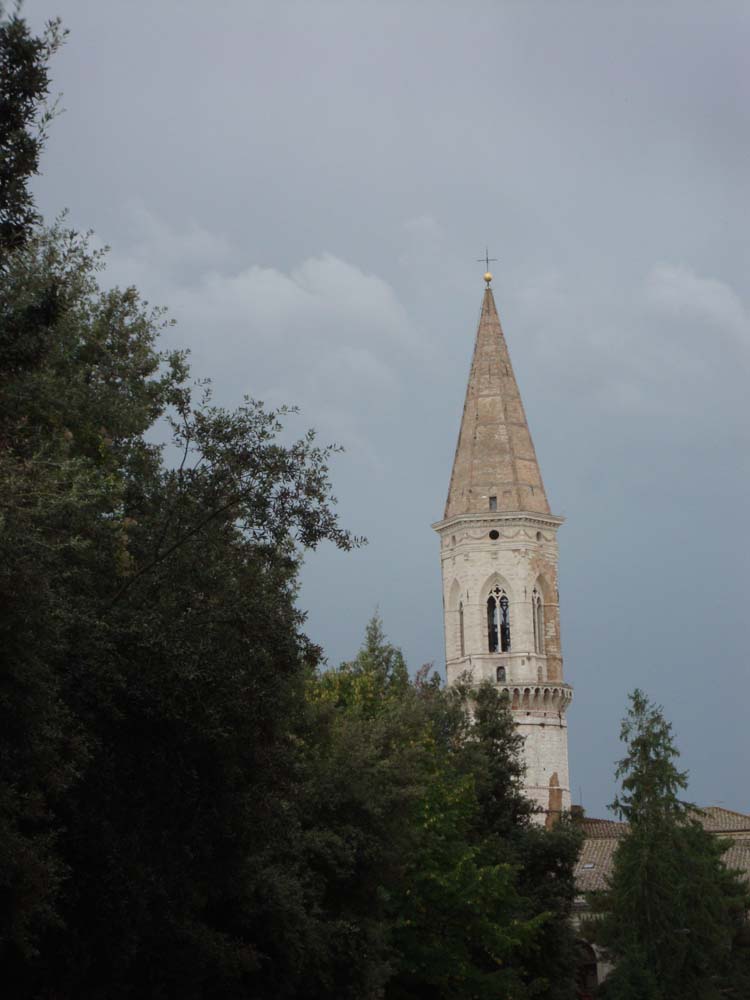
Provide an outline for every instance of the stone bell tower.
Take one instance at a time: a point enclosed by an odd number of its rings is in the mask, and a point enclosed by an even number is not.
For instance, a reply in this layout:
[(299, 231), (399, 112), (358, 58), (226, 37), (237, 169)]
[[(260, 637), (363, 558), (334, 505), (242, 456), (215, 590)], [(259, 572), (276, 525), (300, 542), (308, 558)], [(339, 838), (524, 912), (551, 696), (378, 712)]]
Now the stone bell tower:
[(440, 536), (448, 684), (467, 673), (475, 682), (487, 678), (508, 693), (513, 715), (524, 738), (527, 796), (545, 811), (548, 823), (570, 806), (566, 713), (573, 691), (563, 680), (559, 619), (557, 530), (564, 519), (551, 514), (491, 287), (492, 275), (488, 272), (461, 424), (443, 521), (432, 525)]

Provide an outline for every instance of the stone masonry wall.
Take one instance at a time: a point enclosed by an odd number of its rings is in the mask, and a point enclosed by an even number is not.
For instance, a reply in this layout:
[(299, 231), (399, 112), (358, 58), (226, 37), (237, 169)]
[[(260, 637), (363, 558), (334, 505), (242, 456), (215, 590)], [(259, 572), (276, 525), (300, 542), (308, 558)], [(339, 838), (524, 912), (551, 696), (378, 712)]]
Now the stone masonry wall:
[[(440, 533), (444, 602), (445, 635), (448, 684), (467, 672), (475, 682), (486, 678), (507, 688), (515, 717), (525, 741), (526, 793), (546, 810), (550, 802), (550, 780), (561, 792), (563, 809), (570, 808), (566, 711), (572, 692), (563, 682), (557, 582), (557, 550), (556, 531), (561, 519), (528, 515), (492, 515), (457, 518), (436, 526)], [(511, 644), (509, 652), (488, 652), (487, 599), (495, 584), (505, 591), (508, 597)], [(535, 650), (532, 597), (535, 588), (541, 593), (543, 602), (544, 651)], [(463, 657), (461, 653), (460, 606), (463, 606)], [(499, 537), (492, 539), (489, 532), (496, 532)], [(503, 669), (498, 682), (498, 667)]]

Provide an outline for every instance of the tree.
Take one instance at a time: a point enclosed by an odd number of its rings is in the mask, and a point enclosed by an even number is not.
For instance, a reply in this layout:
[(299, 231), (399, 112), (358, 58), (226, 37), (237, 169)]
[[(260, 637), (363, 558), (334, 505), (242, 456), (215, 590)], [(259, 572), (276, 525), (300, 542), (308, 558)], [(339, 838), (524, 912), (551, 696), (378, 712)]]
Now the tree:
[(574, 872), (581, 846), (581, 834), (566, 816), (549, 829), (534, 821), (534, 805), (524, 796), (522, 743), (505, 696), (495, 685), (485, 683), (470, 693), (473, 706), (473, 724), (464, 745), (464, 752), (470, 768), (475, 775), (480, 814), (480, 827), (486, 840), (485, 855), (512, 864), (517, 871), (518, 917), (529, 919), (544, 913), (535, 940), (535, 947), (524, 956), (522, 978), (531, 996), (545, 997), (549, 1000), (566, 1000), (573, 995), (575, 968), (575, 936), (571, 921), (572, 905), (576, 895)]
[[(388, 1000), (476, 997), (572, 996), (573, 951), (565, 951), (573, 893), (572, 874), (579, 843), (576, 832), (549, 832), (531, 822), (533, 807), (523, 794), (522, 745), (507, 704), (493, 685), (444, 687), (426, 667), (410, 682), (401, 653), (386, 640), (378, 616), (369, 623), (363, 648), (353, 661), (317, 675), (310, 698), (329, 712), (330, 749), (322, 754), (324, 763), (332, 751), (336, 762), (317, 799), (327, 812), (315, 824), (330, 849), (332, 831), (340, 831), (335, 843), (359, 845), (349, 863), (329, 861), (328, 878), (339, 879), (333, 898), (354, 900), (353, 885), (366, 887), (357, 911), (347, 909), (346, 927), (371, 928), (367, 941), (359, 940), (358, 955), (375, 959), (374, 941), (378, 941), (378, 969)], [(327, 995), (350, 996), (340, 985)]]
[(324, 724), (311, 746), (315, 767), (311, 777), (306, 841), (317, 851), (311, 863), (327, 882), (331, 921), (340, 921), (344, 963), (333, 954), (324, 988), (308, 996), (386, 996), (391, 1000), (419, 997), (508, 997), (510, 984), (519, 982), (518, 957), (531, 946), (539, 920), (519, 921), (515, 868), (487, 857), (475, 827), (479, 809), (475, 791), (475, 775), (459, 769), (457, 748), (471, 729), (467, 704), (422, 671), (411, 683), (401, 651), (387, 641), (378, 615), (369, 622), (363, 646), (355, 659), (314, 677), (309, 697)]
[[(292, 411), (269, 412), (255, 402), (228, 413), (193, 391), (184, 355), (157, 350), (163, 314), (146, 308), (134, 289), (101, 291), (97, 280), (104, 258), (89, 251), (85, 239), (59, 226), (42, 230), (28, 190), (43, 138), (48, 59), (61, 37), (56, 25), (39, 41), (18, 17), (2, 24), (3, 156), (4, 279), (0, 288), (0, 622), (3, 644), (0, 702), (0, 943), (5, 978), (21, 996), (266, 995), (302, 994), (301, 977), (317, 962), (315, 874), (300, 861), (296, 834), (301, 777), (298, 727), (305, 727), (305, 675), (320, 653), (305, 636), (295, 598), (299, 553), (327, 538), (345, 550), (359, 541), (338, 527), (326, 471), (330, 449), (317, 448), (312, 433), (290, 446), (278, 443), (281, 423)], [(170, 464), (147, 436), (157, 422), (171, 422), (179, 464)]]
[[(290, 896), (304, 897), (304, 873), (280, 860), (294, 853), (285, 818), (295, 767), (291, 722), (304, 708), (304, 674), (318, 654), (302, 632), (303, 616), (295, 606), (298, 551), (328, 538), (344, 549), (358, 541), (337, 526), (325, 464), (331, 451), (317, 447), (311, 434), (287, 447), (277, 441), (284, 412), (270, 413), (254, 402), (229, 413), (193, 396), (183, 356), (156, 350), (162, 316), (145, 308), (133, 289), (100, 292), (95, 278), (100, 262), (81, 239), (58, 228), (34, 236), (14, 254), (1, 295), (11, 304), (33, 299), (37, 289), (55, 282), (61, 305), (48, 330), (48, 346), (38, 363), (6, 372), (0, 417), (6, 445), (0, 453), (0, 503), (3, 513), (0, 626), (5, 641), (2, 698), (4, 752), (0, 786), (5, 962), (31, 996), (53, 984), (60, 996), (132, 996), (177, 990), (186, 996), (245, 994), (249, 977), (262, 982), (267, 963), (269, 912), (282, 913)], [(170, 419), (181, 461), (173, 468), (144, 436), (157, 419)]]
[(29, 180), (38, 173), (40, 156), (46, 136), (46, 129), (54, 114), (54, 108), (46, 105), (50, 87), (49, 60), (65, 38), (59, 19), (49, 21), (42, 35), (34, 36), (18, 13), (20, 6), (17, 2), (15, 15), (6, 16), (4, 5), (0, 5), (0, 273), (4, 268), (8, 254), (23, 244), (40, 220), (29, 187)]
[(466, 996), (483, 1000), (528, 996), (523, 984), (526, 959), (539, 944), (540, 930), (548, 916), (542, 911), (527, 914), (519, 893), (519, 872), (512, 862), (495, 854), (490, 838), (477, 836), (476, 826), (479, 810), (472, 776), (461, 776), (445, 761), (437, 767), (425, 791), (416, 820), (419, 833), (418, 849), (404, 873), (402, 891), (394, 895), (394, 940), (400, 956), (399, 968), (387, 990), (389, 1000), (413, 1000), (426, 996), (458, 1000)]
[(349, 709), (356, 709), (366, 715), (381, 714), (386, 705), (390, 705), (407, 695), (410, 689), (409, 675), (402, 652), (386, 639), (381, 616), (376, 612), (367, 624), (364, 642), (355, 659), (342, 665), (338, 668), (325, 671), (318, 680), (317, 697)]
[(669, 1000), (691, 995), (707, 999), (729, 995), (745, 979), (746, 951), (741, 946), (749, 896), (737, 874), (727, 870), (721, 859), (726, 845), (702, 828), (696, 808), (678, 798), (687, 786), (687, 775), (676, 767), (678, 752), (662, 709), (649, 701), (639, 689), (630, 696), (630, 706), (620, 732), (628, 750), (617, 766), (616, 776), (621, 779), (621, 791), (612, 806), (630, 827), (618, 845), (609, 889), (594, 903), (602, 917), (589, 923), (589, 932), (606, 947), (618, 966), (602, 987), (603, 996)]

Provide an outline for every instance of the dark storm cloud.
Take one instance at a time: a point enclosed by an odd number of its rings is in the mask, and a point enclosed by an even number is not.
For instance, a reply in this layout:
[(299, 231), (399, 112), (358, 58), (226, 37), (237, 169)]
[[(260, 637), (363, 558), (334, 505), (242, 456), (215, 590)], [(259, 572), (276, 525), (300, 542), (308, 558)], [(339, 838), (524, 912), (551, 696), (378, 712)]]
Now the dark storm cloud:
[(571, 781), (596, 812), (612, 795), (611, 768), (626, 691), (639, 683), (666, 706), (692, 774), (693, 798), (745, 810), (747, 669), (745, 591), (750, 570), (744, 516), (749, 497), (747, 392), (750, 327), (748, 319), (748, 7), (743, 3), (392, 3), (104, 2), (27, 0), (33, 19), (61, 13), (72, 34), (54, 69), (67, 111), (53, 128), (38, 196), (49, 216), (69, 205), (72, 222), (113, 246), (110, 280), (138, 285), (151, 301), (166, 303), (179, 323), (169, 338), (192, 348), (196, 374), (214, 376), (217, 400), (234, 404), (243, 395), (301, 404), (306, 421), (349, 449), (334, 465), (343, 521), (371, 538), (368, 549), (346, 556), (324, 551), (309, 557), (302, 597), (312, 633), (334, 662), (352, 655), (375, 604), (412, 665), (444, 659), (437, 542), (428, 525), (442, 515), (481, 293), (481, 254), (487, 241), (495, 257), (496, 294), (552, 507), (568, 519), (561, 532), (561, 602), (566, 673), (577, 690), (571, 717)]

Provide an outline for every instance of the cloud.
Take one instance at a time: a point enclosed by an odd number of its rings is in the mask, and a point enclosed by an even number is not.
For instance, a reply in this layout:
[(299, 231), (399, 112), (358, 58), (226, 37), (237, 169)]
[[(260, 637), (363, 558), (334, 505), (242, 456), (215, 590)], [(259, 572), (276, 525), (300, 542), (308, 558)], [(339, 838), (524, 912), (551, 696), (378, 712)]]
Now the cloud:
[(169, 336), (174, 344), (190, 348), (194, 375), (214, 378), (218, 403), (235, 406), (246, 393), (271, 405), (294, 404), (302, 408), (304, 421), (317, 427), (322, 435), (354, 449), (357, 459), (378, 466), (377, 448), (368, 441), (367, 424), (395, 408), (404, 389), (400, 375), (423, 349), (423, 339), (389, 282), (325, 251), (301, 261), (288, 271), (256, 263), (240, 266), (228, 242), (189, 222), (175, 230), (142, 206), (129, 205), (127, 215), (130, 242), (110, 257), (109, 278), (121, 284), (136, 284), (152, 302), (166, 303), (178, 326)]
[(444, 242), (445, 234), (442, 226), (431, 214), (423, 214), (421, 215), (407, 219), (403, 224), (403, 228), (406, 233), (422, 242), (427, 242), (433, 244), (440, 244)]
[(714, 278), (702, 277), (685, 267), (659, 263), (653, 267), (646, 280), (645, 291), (646, 301), (655, 309), (666, 315), (703, 323), (717, 331), (733, 336), (743, 345), (750, 346), (750, 318), (740, 298), (728, 284)]
[(231, 246), (225, 238), (209, 231), (188, 218), (178, 230), (170, 227), (140, 202), (132, 200), (125, 205), (123, 212), (123, 236), (118, 242), (118, 247), (110, 254), (108, 271), (111, 278), (121, 285), (135, 284), (138, 288), (150, 285), (156, 280), (163, 282), (175, 282), (192, 280), (206, 268), (224, 265), (231, 259)]
[[(696, 425), (726, 415), (744, 393), (743, 380), (750, 354), (750, 318), (738, 294), (727, 284), (675, 264), (657, 262), (629, 284), (613, 282), (587, 286), (572, 274), (550, 269), (529, 276), (515, 291), (512, 306), (522, 320), (516, 357), (528, 352), (532, 363), (548, 369), (560, 390), (600, 412), (648, 419), (654, 416), (679, 418), (681, 431), (685, 436), (703, 432)], [(711, 419), (704, 413), (710, 401)]]

